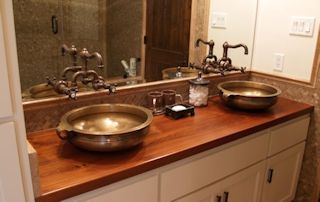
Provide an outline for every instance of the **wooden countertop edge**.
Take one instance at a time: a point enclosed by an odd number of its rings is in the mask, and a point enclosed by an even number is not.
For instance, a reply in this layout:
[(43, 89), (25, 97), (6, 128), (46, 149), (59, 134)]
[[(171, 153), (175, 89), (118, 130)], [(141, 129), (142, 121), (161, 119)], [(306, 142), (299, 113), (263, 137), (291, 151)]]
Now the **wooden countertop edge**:
[(247, 136), (257, 132), (268, 128), (285, 122), (298, 117), (305, 115), (314, 111), (314, 106), (310, 106), (306, 108), (301, 110), (267, 122), (260, 125), (245, 129), (246, 130), (239, 131), (228, 136), (199, 145), (174, 153), (169, 154), (135, 166), (124, 171), (94, 179), (85, 183), (77, 184), (73, 186), (68, 187), (64, 187), (60, 189), (45, 193), (42, 193), (42, 195), (36, 198), (36, 202), (49, 201), (59, 201), (65, 199), (87, 192), (97, 189), (102, 187), (134, 176), (166, 165), (174, 162), (191, 156), (222, 145), (236, 140)]

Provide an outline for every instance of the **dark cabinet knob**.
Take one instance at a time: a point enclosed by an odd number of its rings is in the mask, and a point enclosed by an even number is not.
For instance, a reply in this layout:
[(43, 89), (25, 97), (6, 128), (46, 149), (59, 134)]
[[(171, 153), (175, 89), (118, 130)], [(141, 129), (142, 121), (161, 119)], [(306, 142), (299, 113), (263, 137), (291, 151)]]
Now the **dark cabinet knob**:
[(219, 195), (217, 195), (216, 198), (216, 202), (221, 202), (222, 197)]
[(229, 194), (229, 192), (224, 192), (224, 202), (228, 202)]
[(274, 170), (273, 169), (269, 169), (268, 171), (267, 182), (270, 183), (272, 182), (273, 174)]

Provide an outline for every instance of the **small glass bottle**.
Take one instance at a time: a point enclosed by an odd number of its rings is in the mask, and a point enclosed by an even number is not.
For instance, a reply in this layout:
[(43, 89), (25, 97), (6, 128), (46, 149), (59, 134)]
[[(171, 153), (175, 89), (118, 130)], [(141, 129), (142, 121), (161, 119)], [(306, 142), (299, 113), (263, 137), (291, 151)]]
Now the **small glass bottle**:
[(190, 104), (196, 107), (207, 106), (208, 101), (209, 87), (209, 81), (202, 78), (202, 74), (200, 71), (197, 78), (192, 80), (189, 80), (190, 85), (189, 92), (189, 104)]

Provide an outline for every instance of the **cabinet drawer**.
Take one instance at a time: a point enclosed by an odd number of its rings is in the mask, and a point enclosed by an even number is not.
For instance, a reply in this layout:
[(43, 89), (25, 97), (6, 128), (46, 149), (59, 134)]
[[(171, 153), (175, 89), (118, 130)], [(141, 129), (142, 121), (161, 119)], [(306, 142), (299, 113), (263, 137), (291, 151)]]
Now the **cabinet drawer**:
[(268, 154), (268, 156), (271, 156), (292, 146), (306, 139), (308, 131), (309, 122), (310, 118), (308, 117), (302, 117), (304, 118), (299, 118), (280, 125), (275, 127), (271, 129), (270, 134), (271, 134), (270, 141), (270, 146)]
[(154, 175), (146, 178), (151, 173), (144, 175), (136, 176), (98, 189), (64, 200), (63, 202), (127, 202), (125, 201), (132, 202), (140, 202), (144, 201), (149, 202), (158, 202), (158, 176)]
[(190, 163), (172, 169), (161, 174), (161, 201), (166, 202), (171, 201), (177, 198), (190, 193), (198, 189), (223, 178), (255, 163), (265, 158), (268, 151), (269, 136), (266, 132), (256, 137), (247, 141), (204, 157)]

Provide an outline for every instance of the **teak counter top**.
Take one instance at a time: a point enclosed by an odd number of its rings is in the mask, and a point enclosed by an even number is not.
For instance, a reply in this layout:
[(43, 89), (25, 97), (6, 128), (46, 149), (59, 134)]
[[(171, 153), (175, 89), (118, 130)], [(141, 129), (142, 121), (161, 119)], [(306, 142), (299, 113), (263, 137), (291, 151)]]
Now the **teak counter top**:
[(194, 117), (188, 117), (177, 120), (173, 120), (163, 116), (154, 117), (149, 133), (143, 143), (137, 147), (127, 151), (112, 153), (101, 153), (84, 151), (77, 148), (70, 144), (59, 139), (54, 130), (43, 131), (29, 134), (28, 139), (38, 153), (41, 190), (42, 195), (36, 201), (56, 201), (68, 198), (112, 183), (159, 167), (221, 145), (275, 125), (308, 113), (313, 112), (313, 107), (309, 105), (293, 101), (283, 98), (279, 98), (278, 103), (266, 111), (256, 113), (233, 110), (223, 105), (220, 101), (218, 97), (212, 97), (209, 102), (209, 106), (202, 108), (196, 108)]

